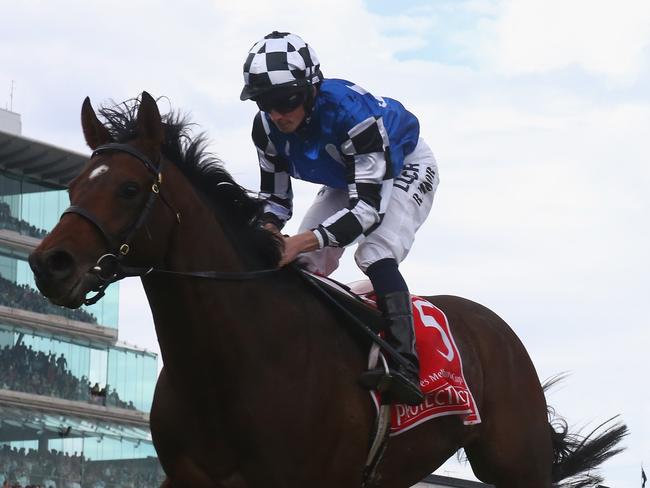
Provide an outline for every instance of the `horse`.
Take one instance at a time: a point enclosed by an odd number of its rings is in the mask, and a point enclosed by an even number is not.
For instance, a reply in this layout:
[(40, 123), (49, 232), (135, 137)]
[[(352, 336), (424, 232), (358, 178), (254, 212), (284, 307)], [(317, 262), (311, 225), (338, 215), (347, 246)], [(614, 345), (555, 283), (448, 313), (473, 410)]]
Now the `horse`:
[[(162, 118), (154, 98), (144, 91), (139, 98), (101, 110), (102, 124), (87, 97), (81, 109), (82, 134), (94, 154), (69, 186), (71, 206), (28, 258), (38, 287), (54, 304), (74, 308), (99, 298), (106, 285), (135, 269), (140, 276), (151, 309), (164, 365), (156, 385), (150, 421), (153, 442), (166, 476), (163, 488), (358, 487), (364, 485), (364, 469), (376, 413), (368, 393), (356, 381), (367, 366), (367, 348), (344, 325), (340, 315), (307, 284), (296, 266), (277, 267), (282, 241), (258, 224), (263, 202), (234, 181), (221, 161), (207, 152), (205, 135), (191, 136), (187, 119), (174, 110)], [(588, 471), (621, 450), (615, 446), (628, 432), (620, 422), (587, 438), (568, 433), (565, 421), (560, 427), (550, 416), (543, 390), (530, 357), (514, 332), (498, 315), (480, 304), (455, 296), (423, 297), (446, 313), (464, 362), (464, 373), (483, 420), (475, 425), (465, 425), (458, 415), (436, 418), (391, 439), (376, 470), (375, 487), (400, 488), (414, 485), (462, 448), (477, 478), (500, 488), (547, 488), (569, 478), (578, 486), (595, 485), (601, 478)]]

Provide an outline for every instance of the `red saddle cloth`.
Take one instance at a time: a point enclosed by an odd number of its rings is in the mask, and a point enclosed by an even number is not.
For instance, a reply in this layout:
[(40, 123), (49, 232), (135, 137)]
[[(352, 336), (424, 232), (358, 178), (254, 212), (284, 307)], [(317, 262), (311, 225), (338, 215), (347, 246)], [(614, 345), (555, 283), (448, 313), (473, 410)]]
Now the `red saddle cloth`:
[[(443, 312), (426, 300), (417, 296), (412, 296), (413, 309), (416, 337), (416, 347), (420, 362), (420, 385), (426, 399), (419, 406), (411, 406), (403, 404), (392, 404), (391, 409), (391, 436), (400, 434), (424, 422), (437, 417), (454, 414), (463, 416), (463, 420), (466, 425), (473, 425), (481, 422), (478, 409), (464, 377), (461, 357), (453, 338), (449, 322)], [(379, 409), (380, 399), (379, 393), (370, 392), (375, 404)], [(372, 295), (365, 295), (364, 299), (370, 299)]]

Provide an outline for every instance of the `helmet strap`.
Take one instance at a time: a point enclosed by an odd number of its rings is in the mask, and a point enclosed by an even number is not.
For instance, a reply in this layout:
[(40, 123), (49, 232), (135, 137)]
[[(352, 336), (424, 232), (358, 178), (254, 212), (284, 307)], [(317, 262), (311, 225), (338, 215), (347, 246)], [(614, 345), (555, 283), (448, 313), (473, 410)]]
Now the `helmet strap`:
[(312, 85), (310, 84), (306, 86), (306, 95), (304, 104), (303, 104), (306, 115), (306, 121), (308, 124), (315, 102), (315, 97), (318, 91), (318, 85)]
[[(307, 126), (311, 121), (311, 117), (315, 101), (315, 90), (317, 93), (318, 89), (315, 85), (306, 85), (305, 91), (306, 95), (305, 98), (305, 102), (303, 103), (303, 107), (305, 114), (305, 116), (302, 122), (297, 129), (297, 132), (303, 132)], [(316, 90), (313, 89), (316, 88)]]

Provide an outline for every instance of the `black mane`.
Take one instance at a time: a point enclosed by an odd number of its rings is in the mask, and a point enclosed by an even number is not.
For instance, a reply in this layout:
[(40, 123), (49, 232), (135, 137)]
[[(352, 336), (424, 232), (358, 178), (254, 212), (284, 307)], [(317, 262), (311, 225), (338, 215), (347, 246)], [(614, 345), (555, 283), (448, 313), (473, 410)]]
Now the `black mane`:
[[(192, 123), (180, 113), (171, 110), (162, 116), (164, 131), (164, 140), (161, 150), (164, 157), (178, 167), (196, 189), (204, 196), (215, 212), (220, 222), (237, 237), (237, 243), (248, 247), (260, 265), (275, 266), (279, 261), (281, 254), (277, 239), (269, 232), (260, 227), (258, 222), (263, 210), (263, 201), (250, 195), (248, 191), (237, 183), (223, 166), (223, 162), (213, 154), (206, 151), (207, 140), (203, 132), (194, 138), (191, 134)], [(125, 143), (136, 138), (136, 119), (140, 98), (134, 98), (109, 107), (102, 107), (97, 111), (106, 121), (105, 125), (116, 142)]]

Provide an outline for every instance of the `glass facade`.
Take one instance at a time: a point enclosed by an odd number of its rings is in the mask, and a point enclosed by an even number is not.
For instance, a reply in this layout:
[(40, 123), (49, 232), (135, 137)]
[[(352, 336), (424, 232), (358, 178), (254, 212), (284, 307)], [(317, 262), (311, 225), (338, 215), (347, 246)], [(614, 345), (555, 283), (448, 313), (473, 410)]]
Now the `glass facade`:
[(107, 362), (107, 384), (119, 394), (120, 398), (124, 398), (128, 402), (132, 402), (138, 410), (149, 412), (151, 407), (155, 387), (157, 379), (157, 359), (155, 355), (144, 353), (136, 353), (127, 349), (109, 348)]
[[(35, 414), (32, 410), (19, 407), (8, 407), (0, 405), (0, 480), (8, 480), (11, 486), (16, 486), (18, 482), (23, 487), (38, 484), (45, 487), (118, 488), (136, 487), (141, 488), (158, 488), (165, 478), (158, 462), (148, 429), (133, 427), (121, 427), (100, 420), (92, 423), (85, 420), (69, 418), (61, 414)], [(13, 435), (21, 440), (8, 440)]]
[(49, 449), (54, 449), (61, 452), (72, 454), (75, 452), (79, 453), (83, 452), (86, 459), (99, 461), (108, 460), (137, 459), (151, 457), (155, 457), (156, 453), (151, 442), (133, 441), (108, 438), (94, 437), (83, 437), (60, 440), (62, 439), (50, 440), (48, 444)]
[[(27, 448), (15, 448), (0, 445), (0, 479), (8, 473), (12, 484), (5, 485), (11, 488), (19, 487), (76, 488), (159, 488), (165, 477), (155, 457), (139, 459), (98, 461), (87, 459), (85, 455), (62, 453), (56, 450), (46, 454)], [(5, 463), (2, 462), (5, 448), (7, 453)], [(19, 470), (10, 469), (15, 465), (19, 466)]]
[(69, 205), (68, 195), (66, 189), (55, 189), (48, 187), (4, 173), (0, 173), (0, 202), (4, 203), (0, 217), (0, 226), (34, 237), (41, 237), (57, 223), (62, 211)]
[[(18, 293), (15, 304), (9, 305), (0, 298), (0, 304), (6, 305), (42, 313), (49, 313), (62, 316), (76, 320), (95, 324), (114, 329), (118, 329), (119, 307), (119, 283), (112, 284), (106, 291), (104, 298), (92, 306), (82, 306), (77, 310), (73, 311), (64, 307), (59, 307), (51, 303), (41, 296), (37, 289), (32, 272), (24, 256), (13, 254), (0, 248), (0, 278), (19, 286), (13, 293)], [(3, 282), (6, 289), (10, 284)]]
[[(54, 334), (34, 324), (11, 321), (0, 316), (0, 485), (39, 485), (49, 488), (73, 487), (78, 488), (159, 487), (164, 477), (157, 459), (144, 413), (150, 412), (158, 372), (157, 355), (113, 344), (92, 341), (85, 336), (76, 336), (73, 327), (68, 334)], [(61, 213), (69, 204), (67, 190), (46, 185), (0, 171), (0, 229), (9, 244), (0, 246), (0, 305), (15, 310), (57, 315), (103, 327), (118, 329), (119, 284), (111, 285), (102, 299), (93, 306), (72, 310), (52, 305), (37, 290), (24, 248), (10, 242), (23, 242), (13, 233), (40, 239), (55, 226)], [(51, 410), (22, 406), (3, 400), (18, 396), (12, 391), (39, 395), (39, 401), (49, 405)], [(75, 401), (73, 412), (82, 404), (87, 404), (86, 414), (65, 414), (66, 403), (45, 398)], [(105, 418), (97, 406), (132, 410)]]
[[(82, 344), (58, 337), (48, 337), (32, 331), (22, 330), (0, 323), (0, 363), (3, 367), (0, 373), (0, 388), (46, 395), (71, 400), (82, 401), (138, 410), (146, 412), (150, 410), (157, 374), (157, 358), (154, 354), (123, 348)], [(102, 396), (90, 394), (96, 383), (100, 391), (105, 388), (106, 394)]]
[[(41, 238), (56, 225), (62, 212), (69, 206), (67, 190), (54, 189), (16, 178), (10, 175), (0, 173), (0, 229), (6, 229), (37, 238)], [(0, 277), (36, 291), (33, 275), (26, 261), (26, 257), (7, 249), (0, 249)], [(81, 307), (82, 310), (93, 316), (99, 325), (116, 329), (118, 325), (119, 301), (119, 284), (115, 283), (109, 287), (104, 298), (94, 305)], [(47, 313), (57, 313), (56, 308), (60, 308), (59, 313), (69, 316), (62, 307), (52, 306), (52, 310)]]
[[(77, 453), (62, 452), (54, 450), (46, 454), (31, 448), (18, 448), (7, 445), (0, 445), (0, 478), (11, 480), (7, 487), (84, 488), (159, 488), (165, 477), (155, 457), (138, 459), (95, 461)], [(93, 441), (85, 441), (87, 445)], [(19, 469), (11, 469), (15, 465)]]
[[(69, 417), (64, 414), (36, 413), (23, 407), (0, 406), (0, 428), (20, 427), (24, 439), (7, 441), (0, 432), (0, 446), (7, 445), (20, 449), (48, 449), (70, 454), (81, 453), (89, 460), (138, 459), (155, 456), (148, 429), (138, 427), (120, 426), (99, 420), (93, 423), (83, 419)], [(66, 435), (60, 435), (63, 429)]]

